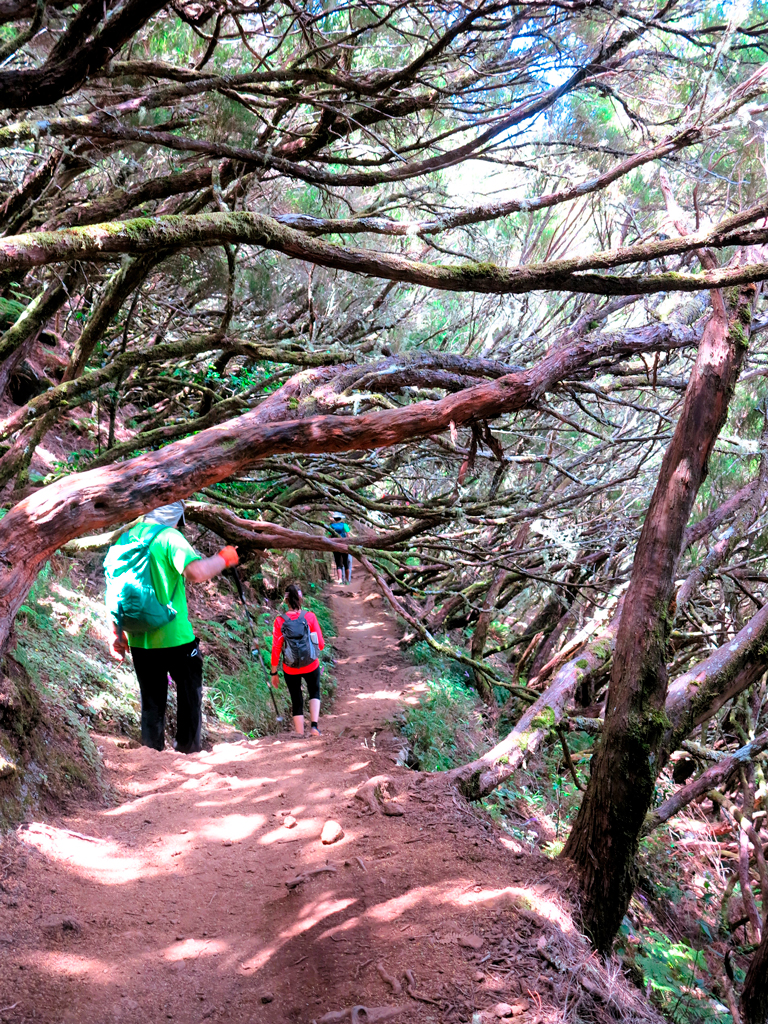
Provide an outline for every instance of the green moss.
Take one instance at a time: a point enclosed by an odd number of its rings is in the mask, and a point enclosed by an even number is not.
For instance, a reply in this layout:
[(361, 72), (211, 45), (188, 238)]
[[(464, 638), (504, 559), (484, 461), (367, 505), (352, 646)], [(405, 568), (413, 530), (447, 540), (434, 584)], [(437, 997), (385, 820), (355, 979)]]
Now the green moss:
[(729, 331), (729, 338), (731, 342), (743, 348), (748, 348), (748, 341), (744, 326), (740, 319), (735, 319), (731, 325)]
[(555, 712), (550, 706), (546, 706), (532, 721), (531, 726), (536, 729), (549, 729), (553, 728), (556, 722)]
[(581, 669), (587, 669), (589, 666), (587, 659), (579, 659), (576, 663), (577, 667)]

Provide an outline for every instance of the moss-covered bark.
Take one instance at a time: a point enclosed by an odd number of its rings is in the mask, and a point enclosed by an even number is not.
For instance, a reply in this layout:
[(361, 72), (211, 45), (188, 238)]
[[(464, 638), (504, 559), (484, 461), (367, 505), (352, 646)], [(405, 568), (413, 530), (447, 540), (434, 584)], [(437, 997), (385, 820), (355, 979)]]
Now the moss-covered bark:
[(740, 334), (732, 329), (735, 322), (745, 323), (744, 310), (752, 311), (758, 291), (752, 286), (740, 289), (728, 309), (719, 293), (712, 293), (712, 311), (689, 382), (681, 415), (665, 456), (639, 541), (618, 632), (602, 740), (593, 761), (589, 785), (563, 854), (576, 863), (582, 872), (584, 925), (598, 950), (608, 952), (630, 901), (635, 883), (635, 858), (640, 832), (653, 795), (663, 738), (670, 725), (664, 710), (667, 688), (666, 645), (672, 622), (670, 611), (676, 569), (683, 542), (685, 526), (706, 471), (708, 458), (725, 419), (745, 349)]

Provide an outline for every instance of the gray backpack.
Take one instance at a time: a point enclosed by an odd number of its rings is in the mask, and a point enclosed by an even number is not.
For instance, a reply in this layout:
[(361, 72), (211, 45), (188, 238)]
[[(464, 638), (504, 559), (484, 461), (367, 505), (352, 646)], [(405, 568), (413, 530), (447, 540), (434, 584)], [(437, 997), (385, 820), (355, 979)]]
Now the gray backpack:
[(283, 661), (285, 665), (296, 668), (305, 667), (317, 658), (317, 649), (310, 636), (309, 624), (306, 620), (304, 612), (300, 612), (296, 619), (284, 618), (282, 626), (282, 634), (284, 639), (283, 656)]

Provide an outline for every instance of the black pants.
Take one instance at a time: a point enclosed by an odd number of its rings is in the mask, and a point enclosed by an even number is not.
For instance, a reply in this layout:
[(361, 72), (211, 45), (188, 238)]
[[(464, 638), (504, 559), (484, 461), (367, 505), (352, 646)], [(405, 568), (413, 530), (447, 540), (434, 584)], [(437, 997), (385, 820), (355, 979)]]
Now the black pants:
[(141, 741), (143, 745), (159, 750), (164, 749), (165, 717), (169, 674), (177, 686), (177, 723), (175, 748), (182, 753), (193, 753), (201, 750), (203, 660), (198, 640), (179, 646), (148, 650), (140, 648), (130, 648), (141, 694)]
[(294, 717), (303, 715), (302, 679), (306, 680), (309, 699), (320, 699), (320, 670), (319, 666), (313, 670), (297, 674), (289, 674), (284, 671), (284, 678), (291, 697), (292, 707), (292, 713)]
[(337, 570), (351, 572), (351, 554), (334, 551), (334, 559)]

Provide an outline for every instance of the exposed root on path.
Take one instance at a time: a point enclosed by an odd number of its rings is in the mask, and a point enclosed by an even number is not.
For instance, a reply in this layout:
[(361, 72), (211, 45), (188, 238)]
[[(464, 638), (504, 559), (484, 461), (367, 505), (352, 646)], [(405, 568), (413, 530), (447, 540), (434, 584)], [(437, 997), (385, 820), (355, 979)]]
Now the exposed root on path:
[(326, 865), (302, 873), (285, 882), (286, 887), (290, 889), (294, 889), (304, 882), (318, 875), (326, 873), (331, 873), (336, 874), (337, 868), (332, 865)]
[(315, 1024), (332, 1024), (349, 1019), (354, 1024), (372, 1024), (393, 1018), (408, 1009), (408, 1006), (368, 1008), (360, 1004), (340, 1011), (331, 1011), (318, 1020)]
[(388, 972), (382, 963), (378, 963), (375, 968), (383, 981), (391, 987), (392, 994), (396, 996), (401, 995), (403, 990), (400, 981), (394, 976)]

